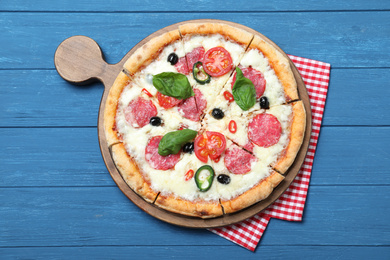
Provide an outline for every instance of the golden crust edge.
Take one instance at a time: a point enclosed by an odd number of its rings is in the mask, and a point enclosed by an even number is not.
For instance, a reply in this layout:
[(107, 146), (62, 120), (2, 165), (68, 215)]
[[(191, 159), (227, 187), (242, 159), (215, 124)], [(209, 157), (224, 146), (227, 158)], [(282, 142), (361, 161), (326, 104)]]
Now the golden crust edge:
[(296, 101), (298, 102), (291, 103), (293, 111), (293, 117), (291, 125), (290, 141), (285, 151), (285, 155), (278, 159), (278, 160), (273, 166), (274, 169), (283, 174), (285, 173), (295, 160), (298, 153), (303, 142), (306, 126), (306, 112), (302, 101)]
[(284, 180), (284, 176), (273, 170), (270, 175), (262, 180), (256, 185), (249, 190), (240, 195), (233, 199), (229, 200), (221, 200), (221, 203), (224, 210), (225, 214), (231, 214), (246, 208), (258, 202), (267, 198), (273, 191), (275, 187), (279, 185), (280, 182)]
[(220, 34), (225, 36), (234, 41), (247, 47), (253, 38), (253, 34), (246, 31), (242, 29), (229, 25), (221, 23), (215, 23), (209, 22), (211, 23), (191, 23), (180, 25), (179, 28), (181, 34), (184, 39), (186, 35), (209, 34)]
[(149, 184), (145, 179), (143, 175), (132, 158), (127, 152), (123, 143), (116, 143), (111, 148), (112, 157), (116, 166), (122, 177), (129, 187), (146, 201), (152, 204), (156, 198), (158, 193), (153, 190), (152, 189)]
[(268, 60), (271, 66), (274, 70), (282, 85), (287, 96), (287, 101), (295, 100), (299, 99), (297, 84), (288, 59), (274, 47), (270, 44), (258, 36), (255, 34), (254, 38), (249, 47), (249, 49), (259, 49)]
[(120, 72), (112, 86), (107, 97), (105, 105), (103, 122), (105, 133), (106, 139), (108, 146), (116, 143), (120, 141), (118, 137), (115, 124), (116, 112), (119, 99), (121, 94), (123, 90), (130, 82), (130, 78), (124, 73)]
[(160, 53), (162, 48), (178, 40), (182, 40), (178, 29), (169, 31), (159, 36), (154, 37), (149, 41), (137, 49), (129, 58), (124, 65), (124, 69), (128, 72), (130, 76), (132, 76), (145, 67), (151, 63), (153, 59), (155, 59)]
[(223, 212), (219, 201), (210, 201), (210, 202), (198, 200), (191, 201), (182, 199), (171, 195), (164, 195), (160, 193), (154, 204), (160, 207), (171, 212), (193, 217), (208, 218), (212, 218), (217, 217), (223, 215)]

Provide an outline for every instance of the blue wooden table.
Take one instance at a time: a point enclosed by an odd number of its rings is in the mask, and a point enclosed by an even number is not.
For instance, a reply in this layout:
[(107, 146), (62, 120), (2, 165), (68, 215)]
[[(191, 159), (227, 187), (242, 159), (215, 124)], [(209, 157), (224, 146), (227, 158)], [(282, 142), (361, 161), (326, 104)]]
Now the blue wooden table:
[[(15, 1), (0, 1), (0, 259), (101, 259), (160, 259), (171, 258), (184, 259), (223, 258), (261, 259), (276, 258), (299, 259), (390, 259), (390, 101), (390, 1), (345, 1), (335, 0), (313, 1), (180, 1), (88, 1), (84, 0), (60, 1)], [(74, 35), (87, 35), (99, 43), (109, 63), (116, 63), (136, 44), (150, 34), (166, 26), (182, 21), (203, 18), (223, 19), (246, 25), (266, 35), (287, 53), (330, 63), (332, 67), (328, 97), (305, 210), (302, 222), (290, 222), (272, 219), (256, 251), (251, 252), (208, 231), (183, 228), (164, 223), (146, 214), (127, 199), (111, 179), (100, 154), (97, 133), (97, 118), (103, 87), (100, 83), (82, 87), (68, 84), (55, 71), (53, 59), (56, 48), (65, 39)]]

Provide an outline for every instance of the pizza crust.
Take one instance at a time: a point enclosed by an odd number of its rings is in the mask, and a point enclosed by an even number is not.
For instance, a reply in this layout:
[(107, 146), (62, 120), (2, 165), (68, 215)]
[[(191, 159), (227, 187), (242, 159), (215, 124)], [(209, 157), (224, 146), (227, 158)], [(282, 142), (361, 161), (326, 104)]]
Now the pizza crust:
[(176, 197), (173, 195), (164, 195), (160, 194), (156, 200), (154, 204), (166, 210), (177, 213), (182, 214), (187, 216), (205, 218), (212, 218), (217, 217), (223, 215), (223, 212), (219, 201), (213, 201), (207, 202), (209, 201), (196, 200), (192, 201), (186, 200)]
[(297, 84), (295, 78), (291, 69), (289, 60), (281, 53), (277, 50), (273, 46), (266, 42), (258, 36), (255, 35), (254, 38), (249, 47), (249, 49), (259, 49), (268, 60), (271, 66), (274, 70), (284, 89), (286, 96), (286, 102), (300, 99), (299, 98), (297, 88)]
[(165, 33), (152, 39), (136, 50), (132, 56), (128, 59), (124, 65), (124, 69), (126, 73), (130, 76), (132, 76), (150, 64), (153, 60), (159, 56), (164, 47), (177, 41), (182, 39), (178, 30), (174, 30)]
[(111, 151), (112, 157), (118, 170), (121, 174), (123, 178), (130, 188), (149, 203), (153, 203), (157, 197), (158, 193), (153, 190), (150, 186), (148, 179), (141, 173), (137, 165), (134, 161), (132, 157), (128, 154), (123, 143), (119, 143), (111, 146)]
[(283, 174), (287, 171), (294, 161), (303, 141), (306, 127), (306, 114), (304, 106), (302, 101), (292, 102), (293, 116), (291, 124), (290, 140), (288, 145), (284, 152), (283, 156), (278, 158), (278, 160), (273, 166), (274, 169)]
[(226, 24), (216, 23), (190, 23), (179, 26), (180, 33), (185, 40), (188, 36), (196, 34), (204, 35), (215, 34), (220, 34), (224, 36), (229, 40), (235, 41), (237, 43), (245, 46), (245, 50), (246, 48), (253, 38), (253, 34), (247, 32), (243, 30), (231, 26)]
[(275, 171), (273, 171), (269, 176), (262, 180), (256, 185), (254, 187), (233, 199), (229, 200), (221, 200), (221, 204), (223, 208), (225, 214), (231, 214), (246, 208), (258, 202), (267, 198), (271, 194), (273, 190), (280, 182), (284, 180), (284, 176), (283, 176)]
[(116, 128), (115, 124), (116, 122), (116, 113), (119, 100), (121, 94), (123, 90), (130, 82), (129, 77), (121, 71), (112, 86), (107, 97), (104, 113), (104, 126), (108, 147), (116, 143), (120, 142)]

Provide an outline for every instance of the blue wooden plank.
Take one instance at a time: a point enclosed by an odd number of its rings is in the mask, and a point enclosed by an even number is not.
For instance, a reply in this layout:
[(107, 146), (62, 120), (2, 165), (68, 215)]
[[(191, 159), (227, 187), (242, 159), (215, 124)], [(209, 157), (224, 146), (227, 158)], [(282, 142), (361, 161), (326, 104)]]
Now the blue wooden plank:
[(0, 89), (0, 125), (4, 127), (15, 126), (82, 126), (97, 127), (98, 115), (100, 101), (104, 90), (102, 84), (98, 83), (87, 86), (75, 86), (63, 80), (55, 70), (42, 70), (38, 71), (34, 70), (10, 70), (0, 71), (0, 80), (2, 81)]
[(115, 184), (107, 171), (100, 152), (96, 128), (33, 128), (9, 129), (0, 129), (1, 134), (0, 138), (2, 159), (2, 166), (0, 170), (0, 186), (78, 186), (115, 186)]
[[(97, 125), (98, 110), (103, 89), (102, 84), (96, 84), (89, 86), (74, 86), (64, 81), (55, 70), (0, 70), (0, 119), (0, 126), (4, 127), (33, 126), (84, 126), (93, 127)], [(390, 113), (383, 113), (383, 111), (390, 111), (390, 103), (386, 101), (390, 94), (390, 89), (387, 84), (390, 80), (390, 69), (332, 69), (329, 91), (324, 114), (323, 125), (339, 125), (343, 126), (350, 125), (389, 125), (390, 119)]]
[[(388, 259), (390, 255), (390, 227), (388, 223), (389, 179), (389, 116), (388, 91), (390, 55), (390, 1), (339, 1), (334, 0), (295, 2), (287, 1), (257, 1), (234, 3), (230, 0), (218, 2), (200, 1), (196, 3), (168, 1), (158, 3), (147, 0), (124, 4), (114, 1), (95, 1), (93, 5), (84, 0), (56, 2), (41, 0), (33, 1), (2, 1), (0, 8), (0, 36), (0, 123), (0, 150), (2, 166), (0, 173), (0, 259), (105, 258), (138, 258), (142, 259), (171, 258), (234, 258), (341, 259)], [(331, 82), (324, 120), (313, 170), (313, 175), (303, 223), (272, 220), (255, 254), (203, 230), (190, 230), (163, 223), (147, 215), (127, 200), (112, 181), (103, 163), (98, 147), (96, 129), (97, 112), (102, 89), (99, 83), (87, 88), (74, 87), (62, 81), (53, 69), (54, 50), (63, 39), (76, 34), (88, 35), (97, 40), (111, 63), (117, 62), (130, 48), (147, 35), (169, 24), (195, 18), (218, 18), (241, 23), (260, 31), (280, 45), (287, 53), (325, 61), (333, 65)], [(352, 127), (359, 125), (370, 127)]]
[(390, 152), (388, 148), (390, 141), (390, 127), (323, 127), (321, 131), (313, 167), (311, 184), (316, 185), (328, 185), (375, 184), (390, 184)]
[[(147, 246), (200, 245), (204, 246), (215, 245), (228, 246), (230, 242), (206, 230), (199, 230), (183, 228), (162, 222), (150, 216), (134, 205), (115, 187), (103, 187), (61, 188), (48, 187), (44, 188), (0, 188), (0, 243), (2, 247), (73, 246), (135, 246), (140, 245)], [(261, 241), (261, 245), (284, 246), (317, 246), (321, 245), (332, 246), (340, 245), (347, 246), (390, 246), (390, 227), (388, 223), (390, 208), (386, 206), (390, 198), (390, 186), (340, 186), (330, 187), (312, 186), (310, 189), (303, 222), (291, 222), (272, 219)]]
[[(0, 170), (0, 187), (37, 186), (115, 186), (105, 166), (99, 148), (96, 128), (0, 128), (0, 150), (2, 166)], [(353, 185), (358, 184), (367, 185), (390, 184), (389, 159), (390, 127), (324, 127), (321, 132), (313, 168), (311, 185)]]
[(192, 19), (211, 18), (228, 20), (248, 26), (264, 34), (278, 44), (285, 52), (299, 56), (320, 60), (330, 63), (335, 67), (390, 67), (390, 12), (295, 12), (247, 13), (243, 15), (239, 13), (180, 13), (45, 13), (3, 13), (0, 17), (0, 26), (5, 29), (0, 31), (0, 54), (1, 68), (53, 68), (53, 55), (58, 44), (68, 37), (75, 35), (86, 35), (96, 40), (102, 47), (110, 63), (118, 62), (135, 44), (150, 34), (164, 27), (178, 22)]
[(390, 69), (332, 69), (331, 73), (329, 86), (323, 121), (323, 125), (390, 125), (390, 113), (383, 111), (390, 111), (390, 104), (387, 100), (390, 95), (390, 89), (386, 82), (390, 82)]
[(78, 11), (123, 12), (152, 11), (169, 12), (176, 11), (185, 12), (198, 11), (200, 10), (209, 12), (234, 11), (303, 11), (346, 10), (386, 10), (390, 9), (389, 2), (380, 0), (372, 1), (362, 1), (364, 0), (342, 2), (337, 0), (317, 1), (290, 1), (286, 0), (276, 1), (257, 1), (245, 0), (240, 2), (229, 0), (219, 0), (197, 1), (196, 4), (190, 1), (182, 1), (179, 6), (176, 1), (165, 1), (159, 2), (147, 0), (143, 1), (128, 1), (125, 5), (121, 0), (107, 1), (102, 0), (94, 1), (93, 6), (88, 0), (68, 1), (55, 2), (46, 0), (40, 0), (32, 2), (28, 1), (15, 0), (13, 1), (6, 1), (0, 6), (0, 11)]
[(28, 248), (24, 247), (10, 248), (0, 248), (0, 254), (3, 260), (10, 259), (65, 259), (130, 259), (141, 259), (145, 260), (152, 259), (186, 259), (188, 260), (209, 259), (217, 253), (220, 259), (276, 259), (380, 259), (387, 259), (390, 254), (390, 247), (360, 246), (282, 246), (261, 246), (256, 249), (255, 254), (249, 251), (236, 245), (226, 246), (176, 246), (170, 247), (158, 246), (117, 246), (79, 247), (46, 247)]

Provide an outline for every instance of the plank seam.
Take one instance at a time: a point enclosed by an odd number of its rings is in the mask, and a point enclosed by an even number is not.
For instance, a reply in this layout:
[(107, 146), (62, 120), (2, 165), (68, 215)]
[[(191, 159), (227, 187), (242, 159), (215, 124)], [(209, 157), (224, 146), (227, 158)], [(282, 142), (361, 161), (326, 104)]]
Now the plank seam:
[[(42, 245), (36, 246), (0, 246), (0, 248), (6, 249), (9, 248), (59, 248), (63, 247), (64, 248), (85, 248), (90, 247), (94, 248), (97, 247), (165, 247), (169, 246), (174, 247), (237, 247), (237, 245), (197, 245), (193, 244), (185, 245), (165, 245), (160, 245), (50, 245), (46, 246)], [(319, 244), (295, 244), (291, 245), (283, 245), (283, 247), (386, 247), (390, 247), (390, 245), (349, 245), (327, 244), (323, 245)], [(262, 245), (262, 247), (280, 247), (280, 244), (276, 245)]]
[(360, 9), (354, 10), (346, 9), (324, 10), (316, 10), (312, 9), (310, 10), (267, 10), (269, 11), (261, 10), (245, 10), (241, 11), (229, 10), (224, 11), (216, 10), (206, 10), (201, 12), (199, 11), (187, 11), (181, 10), (171, 11), (173, 10), (165, 11), (162, 10), (158, 11), (145, 11), (141, 10), (135, 11), (78, 11), (66, 10), (62, 11), (48, 10), (47, 11), (43, 10), (0, 10), (0, 13), (65, 13), (70, 14), (74, 13), (101, 14), (140, 14), (138, 13), (147, 14), (164, 13), (168, 14), (183, 13), (222, 13), (220, 14), (229, 13), (246, 13), (244, 14), (253, 13), (336, 13), (343, 12), (347, 13), (370, 12), (389, 12), (390, 9)]

